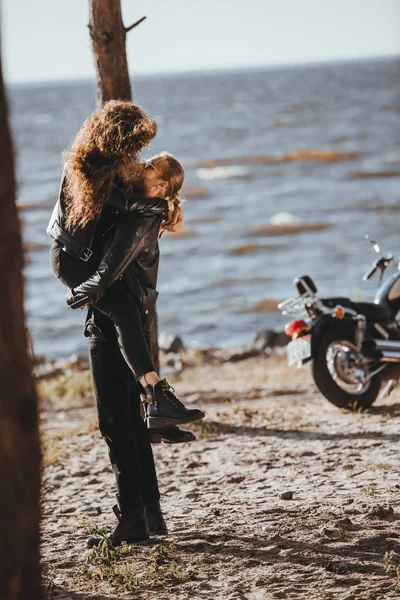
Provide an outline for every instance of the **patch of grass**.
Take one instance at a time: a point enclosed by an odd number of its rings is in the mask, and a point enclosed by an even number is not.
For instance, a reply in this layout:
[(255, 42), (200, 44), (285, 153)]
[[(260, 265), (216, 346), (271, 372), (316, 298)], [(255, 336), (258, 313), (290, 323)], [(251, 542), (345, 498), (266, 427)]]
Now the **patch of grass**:
[(41, 589), (43, 600), (50, 600), (53, 598), (54, 584), (54, 571), (48, 568), (43, 567), (41, 571)]
[(396, 576), (395, 583), (400, 586), (400, 555), (392, 551), (385, 553), (384, 559), (384, 563), (386, 567), (386, 573), (393, 572)]
[(99, 526), (96, 522), (83, 515), (77, 515), (75, 518), (78, 526), (86, 529), (89, 535), (97, 535), (105, 538), (108, 532), (108, 528)]
[(64, 430), (52, 433), (44, 433), (41, 437), (42, 459), (42, 464), (44, 467), (55, 464), (62, 458), (68, 458), (70, 454), (69, 445), (66, 441), (71, 435), (71, 430)]
[(374, 496), (377, 492), (376, 484), (372, 483), (365, 486), (360, 489), (360, 493), (361, 493), (366, 496)]
[(120, 559), (126, 554), (126, 549), (124, 545), (120, 548), (115, 548), (102, 532), (105, 528), (90, 527), (90, 533), (100, 534), (103, 538), (99, 545), (92, 548), (89, 553), (84, 564), (79, 571), (79, 575), (88, 581), (101, 582), (106, 581), (114, 587), (118, 591), (136, 592), (138, 585), (136, 574), (131, 571), (126, 563), (120, 563)]
[(371, 465), (370, 469), (371, 468), (373, 470), (389, 470), (393, 469), (393, 465), (388, 463), (378, 463)]
[[(116, 548), (105, 535), (105, 528), (98, 527), (89, 520), (78, 517), (80, 525), (85, 526), (91, 534), (98, 534), (103, 538), (98, 546), (93, 547), (88, 554), (85, 562), (76, 574), (82, 583), (82, 579), (87, 584), (91, 582), (97, 586), (103, 582), (112, 586), (115, 591), (137, 592), (147, 586), (154, 587), (162, 587), (166, 585), (175, 585), (194, 579), (199, 571), (203, 566), (203, 560), (197, 559), (192, 566), (185, 564), (179, 556), (178, 551), (174, 545), (168, 546), (157, 544), (151, 547), (145, 546), (130, 546), (125, 543)], [(133, 547), (134, 553), (133, 560), (129, 560)]]
[(191, 580), (195, 578), (200, 565), (197, 561), (194, 566), (186, 567), (174, 554), (175, 547), (172, 545), (168, 548), (160, 544), (156, 544), (150, 551), (149, 558), (150, 564), (145, 574), (145, 578), (151, 583), (156, 586), (161, 586), (167, 583), (179, 583)]
[(81, 435), (92, 433), (98, 430), (97, 419), (89, 419), (81, 425), (77, 427), (63, 429), (53, 432), (44, 432), (41, 437), (42, 457), (42, 463), (45, 467), (51, 465), (55, 464), (62, 458), (67, 458), (76, 451), (78, 441), (76, 438)]

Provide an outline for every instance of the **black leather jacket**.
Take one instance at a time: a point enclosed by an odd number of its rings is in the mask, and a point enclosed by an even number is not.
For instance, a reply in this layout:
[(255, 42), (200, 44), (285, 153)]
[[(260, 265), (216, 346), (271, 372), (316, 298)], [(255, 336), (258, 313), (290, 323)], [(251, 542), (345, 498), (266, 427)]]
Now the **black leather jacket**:
[[(64, 193), (65, 175), (65, 169), (61, 181), (58, 199), (56, 203), (46, 231), (49, 236), (63, 246), (63, 250), (69, 254), (86, 262), (89, 260), (92, 254), (92, 246), (98, 222), (99, 219), (89, 221), (84, 227), (67, 225), (65, 221), (65, 197)], [(119, 178), (115, 178), (106, 204), (108, 213), (114, 212), (116, 222), (121, 214), (138, 211), (147, 214), (157, 215), (161, 218), (166, 219), (168, 215), (168, 206), (165, 200), (157, 199), (133, 199), (125, 193), (124, 187), (122, 182)], [(110, 227), (112, 227), (112, 221)]]
[[(102, 253), (102, 259), (94, 274), (71, 291), (69, 304), (74, 307), (78, 307), (88, 303), (95, 303), (102, 298), (109, 287), (119, 279), (123, 279), (130, 292), (140, 300), (142, 304), (148, 303), (152, 308), (157, 296), (156, 288), (159, 260), (158, 238), (161, 221), (161, 217), (156, 214), (141, 215), (133, 212), (121, 217), (115, 227), (114, 231), (106, 241)], [(166, 204), (166, 200), (159, 200)]]

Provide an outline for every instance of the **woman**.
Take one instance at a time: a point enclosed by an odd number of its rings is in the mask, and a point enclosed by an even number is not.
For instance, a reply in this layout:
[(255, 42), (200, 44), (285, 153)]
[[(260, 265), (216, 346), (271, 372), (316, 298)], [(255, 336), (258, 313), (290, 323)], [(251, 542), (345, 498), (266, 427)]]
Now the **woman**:
[[(149, 401), (147, 413), (149, 424), (156, 426), (188, 422), (202, 418), (205, 414), (196, 409), (186, 409), (178, 400), (165, 379), (161, 381), (153, 366), (147, 334), (157, 294), (155, 290), (158, 266), (158, 237), (161, 224), (165, 230), (172, 226), (168, 218), (168, 203), (179, 203), (178, 193), (183, 181), (183, 170), (174, 158), (166, 155), (158, 157), (151, 163), (139, 164), (136, 155), (155, 133), (154, 122), (140, 109), (129, 103), (111, 102), (89, 118), (80, 131), (69, 154), (66, 172), (61, 191), (48, 231), (55, 238), (51, 251), (51, 260), (55, 276), (72, 289), (67, 298), (69, 306), (80, 307), (90, 303), (95, 319), (88, 323), (94, 330), (106, 329), (118, 344), (122, 356), (138, 383), (137, 391), (144, 391)], [(131, 402), (111, 402), (99, 408), (100, 429), (109, 446), (111, 459), (116, 473), (122, 517), (111, 538), (113, 543), (132, 542), (147, 538), (149, 524), (153, 531), (166, 531), (158, 501), (159, 496), (151, 449), (143, 421), (139, 417), (139, 394), (136, 392), (134, 408)], [(140, 182), (145, 195), (153, 199), (141, 204), (131, 199)], [(96, 366), (93, 371), (96, 386)]]

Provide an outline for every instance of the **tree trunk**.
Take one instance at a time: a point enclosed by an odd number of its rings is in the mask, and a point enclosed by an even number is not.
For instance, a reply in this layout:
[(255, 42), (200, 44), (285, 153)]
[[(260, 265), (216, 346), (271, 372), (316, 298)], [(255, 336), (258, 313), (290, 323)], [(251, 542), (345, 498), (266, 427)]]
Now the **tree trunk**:
[(152, 321), (151, 328), (151, 335), (152, 353), (153, 363), (156, 371), (159, 372), (160, 369), (159, 358), (158, 331), (158, 317), (155, 311), (154, 317)]
[(122, 19), (120, 0), (89, 0), (89, 27), (95, 61), (97, 77), (97, 90), (98, 100), (100, 105), (111, 99), (132, 100), (126, 53), (126, 31)]
[(32, 372), (31, 360), (28, 354), (23, 301), (23, 281), (22, 274), (23, 260), (20, 228), (15, 200), (15, 183), (13, 151), (8, 122), (8, 113), (2, 74), (0, 57), (0, 263), (1, 283), (0, 306), (0, 527), (0, 597), (4, 600), (35, 600), (40, 598), (39, 533), (40, 504), (40, 449), (37, 410), (37, 399)]
[[(132, 100), (132, 96), (126, 54), (126, 33), (145, 19), (141, 19), (126, 29), (123, 23), (120, 0), (89, 0), (89, 27), (97, 76), (97, 97), (100, 105), (111, 99)], [(159, 351), (157, 317), (155, 316), (152, 328), (152, 353), (156, 370), (159, 371)]]

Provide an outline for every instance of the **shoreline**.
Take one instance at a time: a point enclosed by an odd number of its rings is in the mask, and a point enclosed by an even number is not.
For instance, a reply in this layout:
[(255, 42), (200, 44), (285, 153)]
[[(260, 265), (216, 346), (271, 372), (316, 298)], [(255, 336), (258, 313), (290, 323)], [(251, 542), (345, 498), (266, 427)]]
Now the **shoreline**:
[[(180, 336), (172, 334), (163, 334), (159, 335), (160, 359), (160, 368), (164, 374), (177, 374), (187, 368), (206, 363), (217, 364), (227, 362), (237, 362), (252, 357), (263, 356), (267, 357), (274, 353), (280, 355), (285, 352), (285, 347), (290, 340), (283, 332), (277, 332), (273, 330), (264, 330), (255, 334), (252, 342), (245, 344), (240, 344), (223, 347), (211, 346), (185, 346)], [(87, 354), (74, 354), (66, 358), (57, 359), (42, 355), (34, 355), (34, 373), (37, 381), (60, 375), (65, 371), (78, 370), (85, 370), (89, 368)]]

